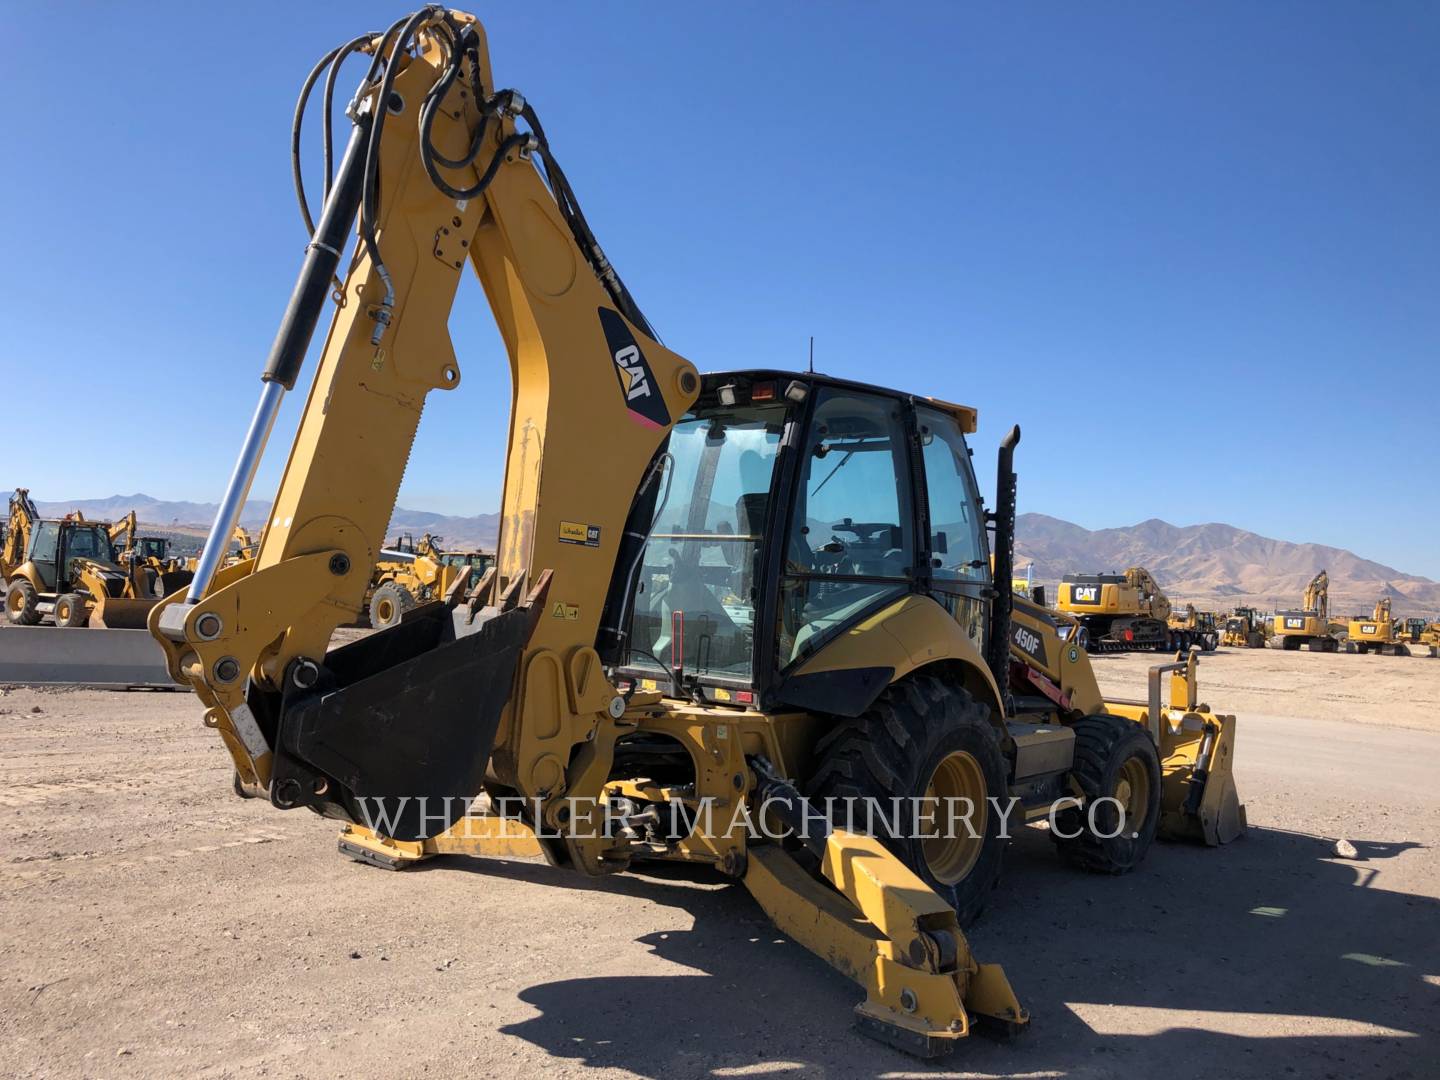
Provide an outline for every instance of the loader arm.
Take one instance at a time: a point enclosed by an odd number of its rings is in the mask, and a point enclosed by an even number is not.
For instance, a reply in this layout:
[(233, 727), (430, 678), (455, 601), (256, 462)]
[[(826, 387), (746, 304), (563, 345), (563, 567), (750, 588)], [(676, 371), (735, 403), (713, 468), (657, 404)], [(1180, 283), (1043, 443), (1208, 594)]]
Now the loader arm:
[[(471, 17), (430, 7), (367, 48), (387, 50), (357, 100), (355, 129), (266, 368), (256, 419), (204, 553), (219, 553), (231, 532), (281, 392), (293, 384), (325, 297), (340, 240), (359, 214), (362, 243), (344, 286), (256, 558), (222, 570), (203, 556), (187, 596), (165, 601), (150, 621), (175, 675), (194, 687), (245, 782), (270, 788), (272, 801), (354, 816), (356, 797), (400, 794), (383, 788), (415, 780), (414, 795), (476, 795), (492, 737), (497, 780), (525, 794), (553, 796), (564, 790), (566, 765), (616, 698), (593, 649), (627, 513), (660, 443), (700, 390), (694, 366), (653, 339), (574, 209), (572, 196), (540, 133), (534, 110), (515, 93), (495, 92), (482, 28)], [(513, 403), (496, 569), (455, 613), (432, 611), (395, 642), (326, 660), (331, 633), (357, 616), (383, 541), (427, 393), (454, 389), (462, 380), (446, 324), (465, 265), (478, 275), (507, 349)], [(422, 785), (436, 761), (475, 758), (438, 790)], [(452, 194), (438, 188), (422, 158), (458, 161), (478, 147), (465, 168), (436, 167)], [(431, 681), (437, 671), (471, 688), (452, 703)], [(402, 735), (374, 718), (423, 711)], [(445, 828), (439, 820), (409, 829), (419, 835)], [(408, 773), (390, 768), (397, 756), (416, 764)], [(363, 240), (372, 231), (383, 272)], [(491, 641), (468, 649), (459, 642), (487, 634)], [(432, 112), (428, 143), (419, 118)]]

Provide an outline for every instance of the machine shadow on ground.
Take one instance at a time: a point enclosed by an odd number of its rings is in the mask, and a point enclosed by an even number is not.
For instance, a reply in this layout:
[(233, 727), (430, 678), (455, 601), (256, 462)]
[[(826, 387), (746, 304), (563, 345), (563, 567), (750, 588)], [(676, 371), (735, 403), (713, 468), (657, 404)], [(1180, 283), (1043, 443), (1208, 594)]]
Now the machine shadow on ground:
[[(1385, 863), (1417, 845), (1354, 841), (1359, 858), (1341, 863), (1323, 838), (1253, 827), (1246, 838), (1220, 850), (1158, 843), (1139, 871), (1122, 877), (1086, 876), (1059, 863), (1044, 832), (1027, 828), (1010, 847), (1005, 878), (969, 938), (979, 958), (1002, 963), (1033, 1017), (1032, 1030), (1013, 1044), (962, 1041), (951, 1058), (930, 1064), (911, 1059), (860, 1036), (850, 1026), (850, 1011), (861, 995), (853, 985), (774, 929), (742, 887), (696, 889), (703, 872), (666, 864), (597, 882), (529, 862), (437, 860), (427, 872), (462, 870), (555, 886), (640, 896), (681, 909), (695, 920), (692, 929), (638, 938), (661, 957), (691, 971), (669, 976), (578, 978), (532, 985), (518, 996), (540, 1014), (502, 1029), (559, 1057), (656, 1078), (728, 1074), (777, 1077), (1040, 1073), (1048, 1076), (1285, 1077), (1435, 1076), (1440, 1054), (1440, 901), (1386, 890)], [(1247, 1035), (1244, 1014), (1263, 1014), (1266, 1036)]]

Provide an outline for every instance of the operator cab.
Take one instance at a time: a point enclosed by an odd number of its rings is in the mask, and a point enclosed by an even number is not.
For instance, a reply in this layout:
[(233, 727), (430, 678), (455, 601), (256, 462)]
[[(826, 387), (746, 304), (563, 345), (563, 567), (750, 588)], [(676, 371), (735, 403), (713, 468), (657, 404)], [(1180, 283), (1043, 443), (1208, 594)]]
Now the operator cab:
[(931, 594), (960, 622), (982, 650), (991, 575), (983, 512), (965, 438), (976, 427), (974, 410), (816, 375), (762, 371), (706, 375), (696, 405), (676, 424), (661, 452), (662, 473), (634, 505), (626, 531), (642, 540), (621, 552), (620, 588), (632, 581), (619, 651), (620, 673), (670, 694), (769, 708), (785, 676), (848, 629), (908, 594)]
[(44, 592), (60, 591), (69, 587), (72, 576), (68, 568), (70, 559), (81, 558), (108, 565), (114, 565), (115, 554), (106, 528), (103, 524), (62, 520), (38, 521), (32, 531), (27, 558), (34, 566)]

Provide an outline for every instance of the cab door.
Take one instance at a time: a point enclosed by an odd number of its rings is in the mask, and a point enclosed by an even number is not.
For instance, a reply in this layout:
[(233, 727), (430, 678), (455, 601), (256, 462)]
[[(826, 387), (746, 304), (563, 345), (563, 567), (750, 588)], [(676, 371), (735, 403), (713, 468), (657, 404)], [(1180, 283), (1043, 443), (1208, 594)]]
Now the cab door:
[[(916, 406), (917, 433), (923, 467), (929, 554), (928, 576), (932, 595), (955, 617), (977, 648), (983, 651), (991, 576), (981, 503), (964, 435), (953, 415), (925, 406)], [(1009, 581), (997, 587), (1010, 587)]]
[(58, 522), (40, 522), (34, 528), (27, 558), (33, 565), (41, 587), (40, 592), (55, 592), (57, 588), (57, 570), (59, 555), (60, 526)]

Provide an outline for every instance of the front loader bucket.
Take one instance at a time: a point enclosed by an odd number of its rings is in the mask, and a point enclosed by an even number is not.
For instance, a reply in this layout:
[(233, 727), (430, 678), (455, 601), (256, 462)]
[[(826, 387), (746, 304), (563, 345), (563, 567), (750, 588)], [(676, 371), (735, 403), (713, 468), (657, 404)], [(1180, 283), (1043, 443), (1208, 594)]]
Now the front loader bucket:
[(146, 629), (149, 612), (157, 604), (157, 599), (137, 600), (113, 598), (108, 597), (100, 600), (92, 609), (89, 620), (90, 627), (100, 629)]
[(168, 596), (188, 586), (193, 579), (193, 571), (184, 569), (169, 571), (164, 571), (159, 576), (159, 591), (162, 596)]
[(1211, 846), (1227, 843), (1243, 834), (1247, 826), (1245, 810), (1239, 798), (1233, 775), (1236, 718), (1205, 713), (1187, 712), (1178, 733), (1168, 733), (1162, 740), (1162, 813), (1159, 835), (1167, 839), (1186, 839), (1199, 841)]

